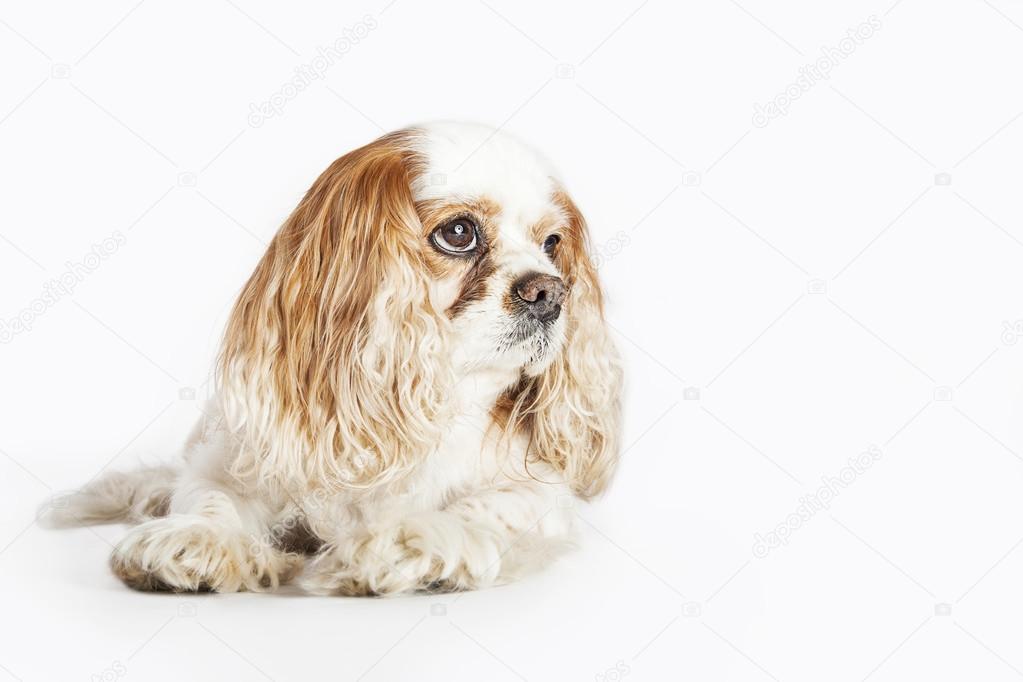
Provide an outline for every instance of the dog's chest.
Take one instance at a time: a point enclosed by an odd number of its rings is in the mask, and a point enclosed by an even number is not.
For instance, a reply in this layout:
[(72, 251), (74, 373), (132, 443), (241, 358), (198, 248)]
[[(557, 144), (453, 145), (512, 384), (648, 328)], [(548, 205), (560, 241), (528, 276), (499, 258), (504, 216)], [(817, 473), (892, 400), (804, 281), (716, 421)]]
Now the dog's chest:
[(411, 478), (412, 493), (422, 504), (433, 507), (442, 503), (444, 498), (452, 493), (485, 487), (504, 472), (506, 460), (519, 449), (518, 443), (501, 440), (501, 431), (492, 423), (492, 410), (496, 400), (506, 385), (505, 378), (485, 375), (471, 377), (459, 383), (453, 403), (453, 411), (437, 449), (424, 459)]
[(477, 376), (459, 383), (452, 402), (452, 410), (444, 428), (442, 437), (436, 449), (424, 455), (413, 471), (387, 487), (372, 494), (338, 498), (325, 512), (323, 521), (335, 526), (346, 526), (352, 523), (374, 525), (420, 512), (441, 510), (451, 500), (492, 486), (509, 476), (523, 478), (522, 465), (525, 454), (525, 443), (521, 437), (503, 438), (500, 430), (492, 422), (491, 412), (497, 398), (507, 385), (506, 377)]

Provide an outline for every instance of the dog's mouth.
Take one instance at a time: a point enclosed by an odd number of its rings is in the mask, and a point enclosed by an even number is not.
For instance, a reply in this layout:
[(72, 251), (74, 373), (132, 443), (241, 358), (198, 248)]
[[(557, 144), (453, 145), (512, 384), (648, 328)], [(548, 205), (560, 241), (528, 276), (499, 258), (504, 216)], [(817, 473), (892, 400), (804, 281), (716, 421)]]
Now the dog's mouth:
[(527, 314), (521, 314), (515, 316), (504, 336), (504, 347), (509, 348), (529, 342), (549, 343), (554, 335), (554, 328), (557, 323), (557, 318), (546, 321), (539, 320)]
[(501, 339), (500, 346), (501, 352), (509, 352), (522, 356), (523, 367), (528, 373), (532, 374), (546, 366), (559, 350), (563, 339), (562, 325), (555, 319), (543, 321), (528, 315), (518, 315), (513, 320), (509, 320), (509, 324)]

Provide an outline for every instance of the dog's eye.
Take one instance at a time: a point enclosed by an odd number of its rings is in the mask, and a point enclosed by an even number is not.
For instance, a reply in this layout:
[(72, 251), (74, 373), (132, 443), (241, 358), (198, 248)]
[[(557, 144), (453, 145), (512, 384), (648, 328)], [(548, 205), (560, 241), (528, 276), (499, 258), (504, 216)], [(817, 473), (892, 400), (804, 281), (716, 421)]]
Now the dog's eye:
[(543, 243), (543, 250), (548, 254), (552, 253), (561, 240), (560, 236), (556, 234), (552, 234), (547, 237)]
[(446, 252), (458, 254), (468, 253), (475, 249), (477, 242), (477, 232), (474, 224), (468, 218), (458, 218), (436, 229), (432, 234), (433, 241), (437, 247)]

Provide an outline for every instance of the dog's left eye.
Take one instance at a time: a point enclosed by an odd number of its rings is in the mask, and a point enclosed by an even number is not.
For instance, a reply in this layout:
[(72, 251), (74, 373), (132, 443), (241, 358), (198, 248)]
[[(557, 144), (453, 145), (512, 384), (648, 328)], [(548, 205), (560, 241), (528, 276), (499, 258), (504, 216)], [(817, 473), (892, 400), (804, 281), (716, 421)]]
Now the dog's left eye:
[(445, 224), (435, 230), (432, 234), (433, 242), (443, 251), (455, 254), (464, 254), (473, 251), (477, 244), (477, 232), (474, 224), (468, 218), (459, 218)]
[(553, 252), (556, 246), (561, 242), (561, 238), (558, 234), (552, 234), (547, 237), (543, 243), (543, 250), (549, 254)]

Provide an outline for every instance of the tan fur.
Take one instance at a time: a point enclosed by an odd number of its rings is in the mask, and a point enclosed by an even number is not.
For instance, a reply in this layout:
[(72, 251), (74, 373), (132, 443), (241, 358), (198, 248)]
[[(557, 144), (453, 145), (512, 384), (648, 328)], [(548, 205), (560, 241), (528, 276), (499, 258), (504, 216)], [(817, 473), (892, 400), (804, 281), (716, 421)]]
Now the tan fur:
[(294, 486), (367, 487), (402, 473), (413, 465), (415, 456), (432, 448), (449, 378), (439, 328), (444, 322), (427, 300), (428, 272), (423, 258), (422, 227), (413, 203), (409, 180), (415, 160), (407, 145), (408, 133), (394, 133), (341, 157), (321, 175), (274, 239), (237, 302), (228, 326), (219, 367), (225, 416), (245, 441), (245, 452), (234, 465), (237, 476), (254, 476), (266, 485), (287, 481)]

